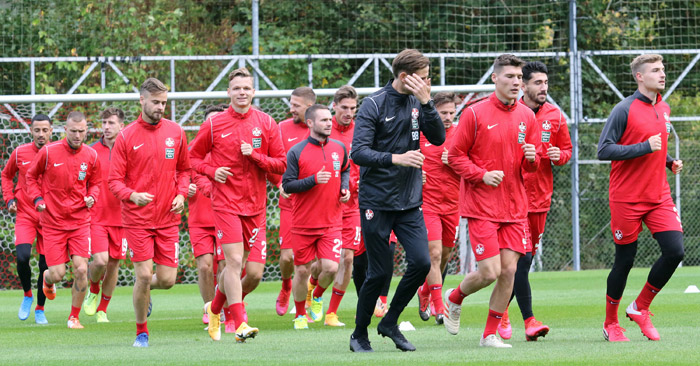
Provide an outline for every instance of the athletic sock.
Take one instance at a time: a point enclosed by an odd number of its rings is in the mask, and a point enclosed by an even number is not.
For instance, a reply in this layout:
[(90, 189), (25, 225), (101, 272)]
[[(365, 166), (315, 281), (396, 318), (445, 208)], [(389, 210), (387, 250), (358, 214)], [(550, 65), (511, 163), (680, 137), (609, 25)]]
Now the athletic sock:
[(487, 320), (484, 332), (482, 336), (484, 338), (489, 335), (496, 334), (499, 323), (500, 324), (503, 314), (489, 309)]
[(310, 278), (309, 282), (314, 286), (318, 286), (318, 279), (313, 277), (314, 276), (310, 276)]
[(314, 290), (312, 296), (314, 298), (321, 298), (326, 289), (326, 288), (323, 287), (319, 285), (317, 285)]
[(235, 328), (238, 329), (241, 324), (243, 323), (244, 317), (243, 312), (244, 314), (243, 303), (241, 302), (237, 303), (236, 303), (229, 306), (233, 319)]
[(606, 326), (615, 323), (619, 323), (618, 318), (618, 311), (620, 299), (614, 299), (606, 295), (606, 317), (604, 325)]
[(96, 311), (102, 311), (106, 312), (107, 310), (107, 308), (111, 299), (111, 296), (108, 296), (102, 295), (101, 299)]
[(455, 290), (450, 293), (449, 300), (453, 303), (459, 305), (461, 305), (464, 299), (467, 295), (462, 292), (460, 286), (458, 286)]
[(427, 279), (419, 288), (419, 294), (425, 297), (431, 294), (430, 287), (427, 282)]
[(233, 316), (230, 310), (230, 307), (226, 306), (227, 307), (223, 307), (224, 316), (226, 321), (233, 321)]
[(380, 296), (379, 297), (380, 301), (385, 305), (386, 305), (388, 300), (387, 296), (382, 296), (384, 295)]
[(429, 292), (431, 296), (431, 301), (437, 313), (444, 313), (444, 306), (442, 296), (442, 286), (443, 285), (439, 284), (429, 286)]
[(307, 313), (305, 307), (306, 301), (305, 299), (301, 301), (294, 301), (295, 305), (296, 312), (296, 316), (304, 315), (304, 317)]
[(651, 302), (658, 293), (662, 290), (655, 287), (646, 282), (644, 286), (639, 295), (635, 301), (637, 306), (637, 310), (648, 310)]
[(71, 310), (69, 318), (70, 317), (79, 318), (79, 314), (80, 314), (81, 307), (79, 307), (71, 306)]
[(332, 294), (327, 313), (336, 313), (337, 315), (337, 310), (342, 299), (346, 291), (342, 291), (334, 287), (332, 289)]
[(137, 335), (143, 333), (149, 334), (147, 326), (147, 321), (143, 323), (136, 323), (136, 333)]
[(35, 307), (35, 311), (44, 311), (44, 305), (38, 305)]
[(220, 290), (217, 285), (215, 296), (211, 304), (211, 309), (214, 314), (219, 314), (221, 311), (225, 302), (226, 302), (226, 295), (222, 292)]
[(99, 281), (97, 282), (93, 282), (91, 279), (90, 281), (90, 293), (95, 294), (99, 294), (100, 292), (100, 285)]
[(250, 293), (248, 292), (242, 291), (242, 300), (246, 299), (244, 298)]
[(291, 277), (289, 278), (283, 278), (282, 281), (282, 290), (287, 292), (291, 291), (292, 287), (292, 279)]
[(25, 291), (24, 294), (25, 297), (33, 297), (33, 295), (32, 290), (28, 290), (30, 291)]

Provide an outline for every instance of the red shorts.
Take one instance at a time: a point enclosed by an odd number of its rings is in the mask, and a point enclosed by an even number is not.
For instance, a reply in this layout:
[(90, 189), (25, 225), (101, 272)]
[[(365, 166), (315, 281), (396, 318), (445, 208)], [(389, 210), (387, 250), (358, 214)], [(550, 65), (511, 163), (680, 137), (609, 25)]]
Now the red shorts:
[(459, 224), (459, 213), (441, 215), (439, 214), (423, 212), (425, 224), (427, 229), (428, 241), (433, 241), (442, 240), (442, 247), (454, 247), (456, 243)]
[(190, 240), (193, 252), (195, 258), (207, 254), (211, 254), (215, 255), (217, 247), (216, 231), (214, 227), (189, 227), (189, 232)]
[(290, 210), (280, 209), (280, 224), (279, 237), (280, 249), (293, 249), (292, 241), (290, 239), (291, 230), (292, 222), (292, 211)]
[(343, 217), (342, 240), (342, 249), (347, 249), (357, 251), (360, 249), (361, 240), (362, 234), (361, 236), (360, 215), (352, 215), (354, 216)]
[(533, 256), (535, 255), (540, 246), (545, 227), (547, 212), (529, 212), (528, 215), (528, 222), (532, 247), (532, 252)]
[(114, 259), (121, 260), (125, 259), (128, 246), (124, 235), (124, 231), (123, 227), (115, 226), (107, 226), (92, 224), (90, 226), (90, 254), (105, 252), (109, 251), (109, 257)]
[(642, 221), (648, 227), (652, 234), (665, 231), (683, 231), (681, 221), (671, 196), (667, 196), (669, 197), (661, 203), (643, 203), (609, 202), (611, 215), (611, 228), (614, 238), (615, 244), (628, 244), (637, 240), (637, 236), (642, 230)]
[(152, 259), (157, 264), (164, 265), (170, 267), (177, 267), (179, 262), (179, 229), (177, 225), (156, 229), (142, 229), (125, 227), (124, 232), (130, 251), (130, 256), (133, 262), (140, 262)]
[(44, 250), (47, 266), (61, 265), (70, 262), (70, 256), (74, 255), (86, 258), (90, 258), (89, 247), (90, 227), (87, 225), (78, 229), (70, 230), (65, 230), (43, 227), (42, 230), (45, 240)]
[(303, 265), (309, 263), (315, 258), (332, 260), (339, 263), (342, 245), (342, 230), (339, 228), (328, 228), (322, 231), (312, 231), (308, 234), (301, 232), (292, 232), (291, 235), (295, 243), (293, 250), (294, 252), (294, 265)]
[(266, 213), (263, 212), (255, 216), (241, 216), (229, 213), (215, 212), (214, 216), (217, 236), (222, 245), (240, 243), (244, 243), (244, 249), (249, 252), (247, 259), (249, 261), (266, 264)]
[(500, 254), (500, 249), (509, 249), (519, 253), (524, 254), (531, 250), (531, 245), (527, 222), (518, 222), (512, 223), (496, 222), (472, 218), (468, 218), (468, 228), (470, 243), (477, 262)]
[(37, 253), (44, 254), (43, 245), (43, 240), (42, 231), (39, 223), (33, 221), (22, 217), (17, 217), (15, 224), (15, 244), (33, 244), (36, 238), (37, 247), (36, 247)]

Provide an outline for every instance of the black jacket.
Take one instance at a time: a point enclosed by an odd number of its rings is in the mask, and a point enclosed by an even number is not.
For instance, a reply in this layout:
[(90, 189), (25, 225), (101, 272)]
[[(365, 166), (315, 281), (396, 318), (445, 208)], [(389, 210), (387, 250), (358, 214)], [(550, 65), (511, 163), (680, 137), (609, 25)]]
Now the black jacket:
[(361, 209), (372, 209), (394, 211), (416, 208), (422, 204), (422, 174), (421, 169), (392, 165), (392, 154), (401, 154), (411, 150), (420, 150), (420, 131), (432, 145), (442, 145), (445, 140), (445, 129), (437, 111), (431, 103), (423, 105), (412, 95), (401, 94), (394, 89), (391, 80), (385, 87), (364, 99), (357, 115), (351, 154), (352, 160), (361, 167), (360, 174), (359, 205)]

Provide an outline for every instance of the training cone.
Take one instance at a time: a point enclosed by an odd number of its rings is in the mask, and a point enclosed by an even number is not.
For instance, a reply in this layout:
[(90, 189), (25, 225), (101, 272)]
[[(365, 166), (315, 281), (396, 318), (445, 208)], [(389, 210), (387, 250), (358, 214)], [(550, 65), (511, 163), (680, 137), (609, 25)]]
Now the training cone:
[(404, 321), (399, 324), (399, 330), (402, 331), (412, 331), (416, 330), (414, 326), (408, 321)]
[(687, 289), (683, 292), (686, 293), (700, 293), (700, 289), (695, 285), (691, 285), (687, 287)]

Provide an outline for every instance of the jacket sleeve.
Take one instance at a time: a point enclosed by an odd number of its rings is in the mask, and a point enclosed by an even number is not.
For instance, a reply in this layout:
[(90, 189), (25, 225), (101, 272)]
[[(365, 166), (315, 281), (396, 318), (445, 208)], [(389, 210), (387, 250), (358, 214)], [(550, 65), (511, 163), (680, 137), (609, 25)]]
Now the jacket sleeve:
[(376, 102), (371, 98), (365, 98), (360, 108), (357, 116), (352, 145), (351, 157), (357, 165), (371, 167), (388, 167), (392, 166), (392, 154), (388, 152), (381, 152), (373, 149), (375, 140), (376, 124), (381, 117)]
[(136, 191), (126, 186), (126, 177), (127, 155), (126, 144), (122, 134), (120, 133), (117, 137), (111, 153), (110, 168), (108, 178), (108, 185), (111, 192), (121, 201), (129, 201), (131, 194)]
[(561, 166), (565, 165), (572, 157), (572, 144), (566, 120), (562, 117), (562, 113), (560, 111), (560, 120), (559, 127), (556, 138), (557, 144), (560, 150), (560, 161), (554, 162), (554, 165)]
[(311, 189), (316, 185), (315, 174), (300, 180), (298, 176), (299, 172), (298, 159), (299, 149), (291, 148), (287, 155), (287, 168), (282, 178), (282, 187), (286, 193), (298, 193), (307, 191)]
[(598, 151), (597, 155), (599, 160), (627, 160), (639, 157), (652, 152), (651, 147), (648, 141), (644, 141), (636, 144), (628, 145), (620, 145), (618, 143), (626, 129), (628, 115), (628, 111), (619, 105), (613, 109), (611, 114), (608, 118), (601, 134), (598, 145)]
[(427, 105), (421, 105), (422, 112), (419, 121), (420, 130), (429, 142), (434, 145), (439, 146), (445, 142), (446, 137), (446, 133), (444, 125), (435, 107), (429, 104)]
[(17, 152), (15, 148), (11, 154), (9, 158), (5, 167), (3, 168), (1, 176), (1, 181), (3, 198), (5, 202), (5, 207), (8, 207), (15, 198), (14, 191), (14, 178), (17, 174), (18, 170), (17, 161)]
[(95, 154), (95, 159), (90, 176), (88, 182), (87, 191), (87, 195), (92, 198), (97, 202), (99, 198), (101, 188), (104, 177), (102, 177), (101, 163), (96, 152)]
[(351, 168), (348, 156), (347, 151), (343, 145), (343, 147), (345, 152), (344, 157), (342, 168), (341, 177), (341, 190), (344, 189), (349, 189), (350, 172)]
[(285, 172), (287, 162), (286, 161), (285, 152), (279, 129), (275, 121), (270, 117), (269, 117), (267, 132), (269, 137), (267, 149), (267, 154), (260, 153), (254, 149), (249, 158), (253, 160), (260, 168), (269, 173), (277, 174), (281, 174)]
[(201, 193), (206, 197), (211, 198), (212, 185), (210, 180), (205, 176), (192, 171), (192, 180), (197, 187), (197, 190)]
[(36, 208), (39, 204), (43, 204), (43, 199), (41, 196), (41, 188), (39, 178), (45, 171), (48, 157), (48, 153), (46, 147), (43, 147), (36, 155), (30, 165), (30, 167), (26, 174), (27, 195), (33, 202)]
[[(541, 131), (534, 115), (534, 113), (530, 113), (530, 117), (528, 121), (526, 132), (525, 142), (528, 143), (534, 144), (536, 152), (543, 148), (541, 144), (541, 140), (540, 138)], [(535, 153), (535, 161), (531, 162), (523, 157), (522, 162), (522, 167), (525, 171), (530, 172), (534, 172), (538, 169), (541, 159), (540, 153)]]
[(478, 166), (469, 158), (468, 154), (474, 143), (476, 126), (475, 116), (472, 108), (469, 108), (463, 112), (452, 143), (448, 150), (448, 162), (450, 167), (462, 178), (471, 183), (478, 183), (483, 181), (483, 177), (488, 170)]
[(212, 133), (211, 118), (201, 125), (198, 133), (195, 138), (191, 143), (189, 147), (189, 156), (192, 169), (201, 174), (204, 174), (213, 180), (218, 167), (213, 166), (206, 161), (205, 162), (205, 157), (211, 152), (213, 143), (212, 139), (213, 137)]
[(181, 141), (179, 150), (178, 155), (178, 161), (176, 165), (177, 189), (177, 193), (184, 197), (188, 197), (188, 190), (190, 182), (190, 171), (191, 169), (186, 135), (184, 129), (180, 128), (181, 137)]

